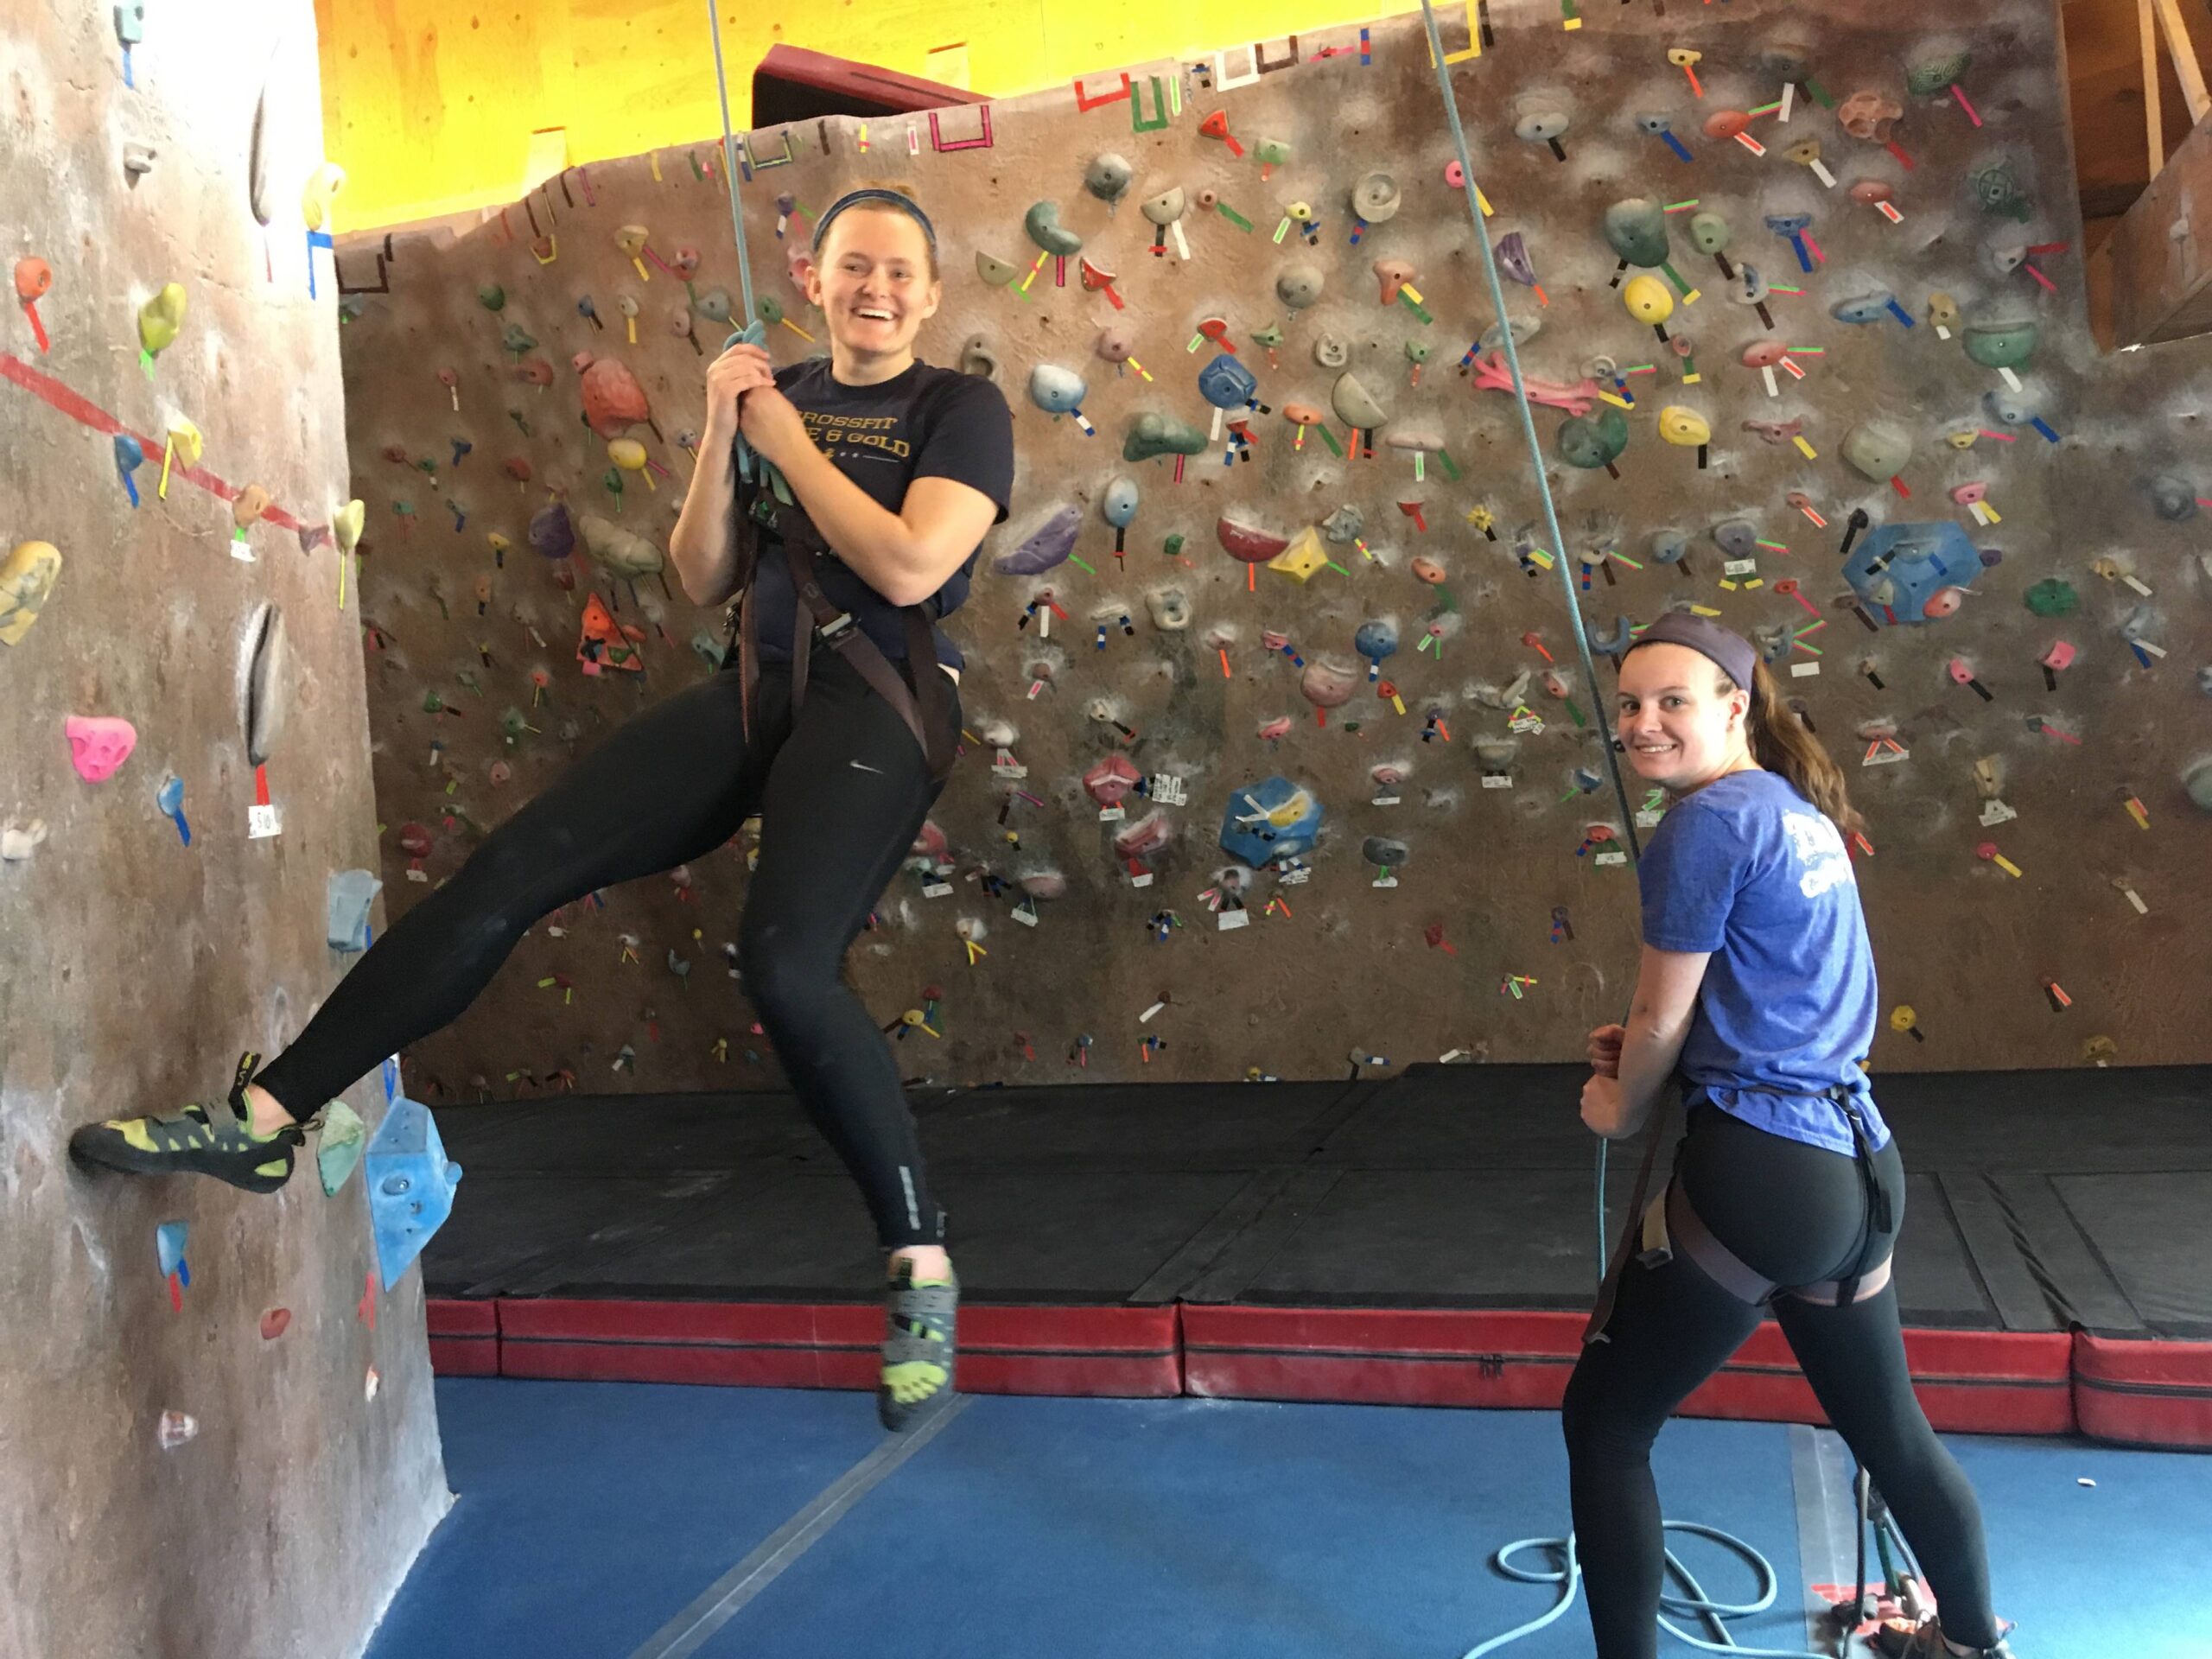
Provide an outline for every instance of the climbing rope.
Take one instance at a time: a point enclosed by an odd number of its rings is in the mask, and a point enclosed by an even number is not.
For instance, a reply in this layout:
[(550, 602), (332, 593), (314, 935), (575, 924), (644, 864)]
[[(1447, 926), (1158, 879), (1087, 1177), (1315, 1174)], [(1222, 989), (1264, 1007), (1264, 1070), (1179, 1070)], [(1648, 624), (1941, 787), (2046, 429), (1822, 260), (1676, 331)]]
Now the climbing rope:
[[(740, 174), (729, 108), (728, 90), (715, 0), (706, 0), (721, 118), (724, 176), (730, 204), (744, 327), (729, 334), (723, 349), (741, 342), (766, 346), (766, 324), (757, 315), (739, 188)], [(734, 443), (740, 480), (751, 480), (757, 459), (741, 435)], [(792, 499), (779, 472), (764, 460), (756, 462), (776, 498), (788, 505)]]
[[(1483, 222), (1480, 192), (1467, 140), (1458, 110), (1432, 0), (1421, 0), (1427, 42), (1464, 185), (1463, 190), (1497, 324), (1520, 423), (1575, 639), (1578, 658), (1595, 703), (1599, 683), (1586, 630), (1567, 566), (1568, 561), (1492, 248)], [(1753, 1659), (1825, 1659), (1807, 1650), (1752, 1649), (1735, 1643), (1723, 1621), (1763, 1612), (1777, 1599), (1777, 1577), (1770, 1562), (1750, 1544), (1720, 1529), (1691, 1522), (1665, 1521), (1665, 1531), (1704, 1537), (1738, 1554), (1751, 1567), (1760, 1586), (1757, 1599), (1742, 1605), (1714, 1601), (1669, 1549), (1665, 1563), (1687, 1593), (1662, 1595), (1663, 1609), (1705, 1619), (1713, 1639), (1700, 1639), (1661, 1616), (1661, 1629), (1696, 1649)], [(1464, 1659), (1479, 1659), (1554, 1623), (1572, 1606), (1580, 1592), (1581, 1574), (1572, 1532), (1564, 1538), (1528, 1538), (1506, 1544), (1491, 1557), (1491, 1565), (1503, 1575), (1520, 1581), (1560, 1586), (1559, 1600), (1541, 1617), (1472, 1648)], [(1604, 742), (1607, 767), (1619, 806), (1633, 868), (1641, 861), (1634, 817), (1613, 743)], [(1599, 1139), (1596, 1160), (1597, 1257), (1601, 1277), (1610, 1255), (1604, 1199), (1608, 1141)], [(1551, 1572), (1519, 1567), (1510, 1558), (1526, 1550), (1547, 1551), (1557, 1565)]]

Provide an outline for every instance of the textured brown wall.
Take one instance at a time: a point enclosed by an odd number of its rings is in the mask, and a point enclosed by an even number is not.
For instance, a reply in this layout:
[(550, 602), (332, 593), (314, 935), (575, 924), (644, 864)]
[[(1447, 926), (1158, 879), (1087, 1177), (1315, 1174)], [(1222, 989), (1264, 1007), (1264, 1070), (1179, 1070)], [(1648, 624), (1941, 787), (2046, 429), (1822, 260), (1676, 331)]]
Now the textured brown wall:
[[(1510, 791), (1482, 788), (1471, 743), (1505, 736), (1506, 715), (1483, 700), (1542, 660), (1522, 641), (1535, 632), (1572, 672), (1572, 637), (1556, 575), (1528, 579), (1510, 553), (1537, 503), (1510, 398), (1457, 372), (1470, 338), (1492, 320), (1417, 19), (1258, 45), (1281, 68), (1232, 90), (1160, 63), (1131, 73), (1153, 111), (1152, 78), (1181, 75), (1181, 112), (1159, 130), (1135, 132), (1127, 100), (1079, 111), (1072, 90), (989, 105), (989, 148), (949, 148), (975, 134), (973, 112), (949, 113), (939, 150), (926, 120), (830, 121), (753, 135), (761, 157), (796, 157), (742, 185), (759, 288), (820, 335), (786, 276), (775, 197), (818, 208), (855, 179), (911, 181), (940, 226), (946, 276), (941, 315), (924, 332), (923, 354), (955, 363), (980, 333), (1000, 361), (1020, 450), (1014, 514), (954, 620), (971, 733), (1002, 719), (1041, 808), (1016, 798), (971, 752), (937, 813), (956, 853), (955, 896), (933, 901), (903, 872), (853, 963), (886, 1020), (944, 990), (941, 1042), (910, 1035), (902, 1064), (941, 1080), (1328, 1075), (1355, 1053), (1397, 1064), (1459, 1048), (1500, 1060), (1561, 1059), (1620, 1011), (1633, 982), (1634, 876), (1576, 855), (1588, 825), (1618, 818), (1610, 790), (1575, 791), (1578, 768), (1603, 772), (1600, 741), (1532, 688), (1544, 731), (1521, 742)], [(2121, 1064), (2202, 1060), (2211, 974), (2199, 892), (2212, 827), (2181, 779), (2212, 745), (2196, 664), (2212, 659), (2204, 610), (2206, 516), (2169, 524), (2151, 511), (2145, 481), (2163, 472), (2211, 495), (2200, 410), (2210, 359), (2190, 347), (2099, 359), (2082, 323), (2078, 247), (2039, 256), (2056, 296), (1988, 249), (2004, 241), (2078, 244), (2055, 20), (2046, 5), (1995, 9), (1974, 37), (1966, 86), (1982, 126), (1950, 102), (1908, 97), (1904, 63), (1944, 41), (1899, 3), (1856, 8), (1592, 9), (1572, 35), (1542, 8), (1516, 9), (1480, 58), (1453, 68), (1494, 234), (1523, 232), (1550, 301), (1522, 362), (1531, 377), (1574, 379), (1593, 353), (1655, 360), (1652, 334), (1608, 287), (1616, 262), (1598, 232), (1605, 207), (1629, 194), (1700, 197), (1776, 283), (1798, 281), (1789, 247), (1759, 222), (1803, 206), (1827, 258), (1802, 296), (1777, 296), (1777, 333), (1731, 301), (1673, 218), (1677, 266), (1707, 289), (1669, 325), (1695, 340), (1700, 385), (1663, 354), (1638, 391), (1619, 480), (1558, 466), (1554, 410), (1538, 410), (1569, 550), (1611, 533), (1642, 566), (1582, 598), (1592, 633), (1694, 598), (1746, 631), (1812, 620), (1778, 588), (1797, 577), (1828, 621), (1794, 691), (1849, 773), (1876, 855), (1858, 860), (1887, 1007), (1916, 1008), (1925, 1039), (1878, 1035), (1876, 1069), (2076, 1063), (2108, 1037)], [(580, 511), (613, 513), (568, 358), (581, 348), (632, 364), (656, 414), (636, 435), (671, 473), (656, 493), (630, 480), (620, 522), (664, 541), (686, 475), (703, 359), (668, 330), (685, 294), (651, 262), (644, 283), (613, 242), (618, 226), (645, 225), (656, 253), (700, 249), (698, 293), (738, 288), (712, 144), (573, 172), (480, 229), (400, 240), (382, 265), (382, 292), (359, 296), (346, 361), (357, 490), (372, 505), (366, 611), (391, 642), (369, 656), (382, 817), (438, 831), (429, 876), (613, 723), (704, 671), (690, 643), (717, 620), (645, 584), (620, 615), (650, 620), (643, 674), (580, 677), (577, 612), (523, 542), (550, 488)], [(766, 1074), (741, 991), (721, 971), (743, 898), (734, 852), (701, 861), (682, 895), (654, 879), (532, 931), (491, 991), (448, 1031), (414, 1051), (454, 1095), (543, 1084), (565, 1067), (580, 1088), (715, 1088)], [(1955, 518), (2002, 557), (1957, 618), (1867, 633), (1834, 599), (1840, 527), (1856, 505), (1880, 521)], [(1234, 790), (1276, 771), (1318, 790), (1328, 807), (1312, 881), (1259, 884), (1251, 926), (1220, 935), (1197, 895), (1229, 861), (1216, 844)], [(1124, 464), (1122, 435), (1140, 412), (1207, 423), (1186, 350), (1198, 322), (1224, 316), (1275, 413), (1254, 425), (1257, 454)], [(1086, 707), (1102, 696), (1190, 799), (1152, 890), (1134, 893), (1077, 779), (1120, 741)], [(1460, 474), (1294, 449), (1281, 407), (1327, 404), (1334, 373), (1316, 365), (1325, 332), (1380, 399), (1445, 438)], [(1961, 451), (1944, 433), (1993, 427), (1982, 394), (2000, 384), (1925, 321), (1931, 290), (1978, 317), (2035, 316), (2043, 328), (2026, 389), (2063, 437), (1983, 438)], [(1765, 157), (1702, 135), (1715, 109), (1748, 109), (1777, 94), (1758, 54), (1808, 38), (1815, 77), (1839, 98), (1865, 87), (1904, 102), (1897, 160), (1799, 97), (1791, 124), (1761, 118)], [(1306, 583), (1262, 569), (1255, 594), (1214, 539), (1230, 510), (1285, 536), (1349, 503), (1363, 513), (1374, 563), (1336, 548), (1345, 570)], [(1297, 670), (1260, 636), (1357, 665), (1352, 633), (1374, 616), (1399, 623), (1403, 718), (1364, 688), (1317, 728)], [(978, 279), (979, 252), (1027, 267), (1023, 215), (1041, 197), (1084, 237), (1128, 307), (1047, 264), (1023, 298)], [(1902, 423), (1914, 441), (1907, 502), (1847, 467), (1840, 455), (1853, 422)], [(1214, 188), (1255, 227), (1193, 207), (1191, 259), (1154, 258), (1141, 198)], [(1083, 511), (1072, 563), (1033, 582), (988, 571), (1064, 502)], [(1787, 545), (1759, 556), (1760, 588), (1726, 592), (1709, 531), (1732, 516)], [(993, 899), (975, 876), (1058, 870), (1070, 884), (1033, 931), (1009, 920), (1012, 893)], [(1775, 339), (1826, 351), (1772, 401), (1738, 358), (1747, 343)], [(1408, 574), (1417, 554), (1446, 566), (1459, 608), (1440, 663), (1415, 652), (1436, 594)], [(1370, 169), (1387, 169), (1404, 210), (1350, 246), (1347, 192)], [(1565, 161), (1511, 135), (1520, 99), (1562, 98), (1573, 118)], [(1092, 438), (1025, 396), (1031, 368), (1078, 370)], [(2026, 224), (1978, 207), (1970, 176), (2007, 159), (2033, 200)], [(1125, 570), (1097, 505), (1109, 480), (1127, 474), (1143, 491)], [(1710, 467), (1655, 435), (1656, 406), (1696, 408), (1713, 430)], [(1433, 327), (1382, 303), (1371, 262), (1412, 264)], [(1359, 842), (1399, 836), (1414, 857), (1394, 891), (1372, 887)], [(1919, 318), (1857, 327), (1827, 308), (1876, 287)], [(1084, 169), (1115, 151), (1136, 181), (1116, 211), (1084, 194)], [(1036, 588), (1052, 586), (1071, 620), (1040, 643), (1015, 630)], [(497, 717), (552, 675), (552, 703), (511, 751)], [(1294, 260), (1320, 267), (1320, 304), (1292, 315), (1274, 291)], [(1861, 768), (1862, 722), (1893, 719), (1907, 762)], [(1985, 830), (1974, 762), (1993, 756), (2012, 822)], [(1744, 421), (1802, 418), (1817, 460), (1744, 430)], [(2031, 614), (2023, 595), (2061, 577), (2082, 607), (2060, 622)], [(1187, 632), (1152, 625), (1143, 601), (1170, 583), (1196, 620)], [(500, 331), (519, 323), (554, 385), (524, 385)], [(1270, 239), (1287, 203), (1313, 202), (1318, 245)], [(1840, 185), (1825, 191), (1781, 147), (1817, 137)], [(1649, 560), (1652, 534), (1688, 532), (1692, 576)], [(1861, 178), (1891, 181), (1901, 226), (1847, 197)], [(1977, 528), (1950, 488), (1977, 479), (2003, 518)], [(1093, 355), (1116, 321), (1150, 380)], [(2055, 694), (2037, 660), (2060, 637), (2081, 650)], [(1370, 805), (1370, 768), (1409, 773), (1395, 807)], [(2140, 667), (2120, 635), (2141, 606), (2144, 636), (2170, 654)], [(1646, 110), (1667, 113), (1696, 160), (1637, 128)], [(381, 244), (346, 262), (349, 282), (377, 287)], [(1701, 100), (1665, 50), (1703, 50)], [(983, 923), (986, 959), (967, 966), (956, 923)], [(2125, 561), (2152, 594), (2093, 575), (2093, 560)], [(1247, 151), (1242, 160), (1198, 124), (1215, 108)], [(1288, 336), (1272, 366), (1249, 333), (1277, 321)], [(1993, 702), (1946, 675), (1954, 655), (1971, 660)], [(1136, 620), (1093, 650), (1092, 613)], [(1992, 839), (2025, 874), (2016, 880), (1974, 849)], [(1418, 388), (1409, 385), (1408, 340), (1433, 344)], [(1145, 925), (1164, 906), (1185, 925), (1165, 944)], [(1831, 524), (1818, 531), (1784, 499), (1802, 490)], [(1419, 741), (1423, 711), (1440, 710), (1451, 741)], [(1255, 146), (1293, 146), (1264, 182)], [(1033, 664), (1054, 664), (1053, 689), (1032, 701)], [(1095, 1036), (1088, 1074), (1070, 1069), (1079, 1035)], [(494, 317), (474, 297), (495, 282), (506, 296)], [(779, 360), (810, 349), (772, 327)], [(2054, 977), (2074, 1000), (2062, 1015), (2045, 1000)], [(2152, 827), (2135, 828), (2121, 798), (2132, 789)], [(1528, 289), (1509, 288), (1516, 315), (1537, 315)], [(1139, 1014), (1163, 992), (1173, 1005), (1148, 1025)], [(474, 616), (474, 583), (488, 575), (488, 614)]]
[[(126, 88), (108, 5), (13, 7), (0, 57), (0, 221), (10, 227), (7, 258), (44, 257), (55, 279), (39, 308), (52, 348), (41, 353), (13, 296), (0, 324), (0, 554), (29, 538), (54, 543), (65, 561), (42, 616), (0, 656), (0, 823), (42, 844), (0, 867), (0, 1655), (192, 1658), (354, 1654), (446, 1503), (416, 1274), (358, 1313), (374, 1256), (362, 1176), (326, 1198), (312, 1159), (278, 1197), (251, 1196), (207, 1180), (86, 1178), (68, 1161), (67, 1135), (86, 1120), (175, 1107), (226, 1089), (239, 1049), (281, 1047), (346, 965), (324, 943), (328, 873), (376, 861), (355, 588), (341, 610), (335, 549), (304, 554), (291, 524), (323, 522), (346, 485), (328, 254), (317, 302), (308, 301), (300, 188), (321, 157), (313, 16), (306, 0), (253, 0), (213, 30), (154, 5)], [(289, 643), (292, 709), (267, 770), (281, 833), (249, 839), (252, 779), (238, 713), (240, 656), (250, 619), (264, 601), (281, 607)], [(137, 476), (143, 505), (130, 507), (105, 432), (64, 412), (71, 391), (137, 434), (159, 435), (175, 407), (206, 435), (204, 472), (158, 494), (159, 447)], [(102, 783), (74, 772), (63, 725), (70, 715), (124, 716), (137, 728), (136, 752)], [(135, 320), (139, 303), (172, 279), (189, 294), (182, 333), (142, 375)], [(248, 212), (248, 135), (267, 75), (270, 245)], [(184, 1221), (190, 1284), (175, 1309), (157, 1263), (156, 1226)], [(233, 558), (228, 486), (264, 486), (276, 504)], [(155, 805), (162, 778), (181, 779), (190, 845)], [(197, 1436), (164, 1451), (156, 1436), (166, 1410), (196, 1418)], [(151, 172), (126, 182), (125, 143), (157, 149)], [(370, 1082), (348, 1095), (373, 1130), (383, 1094)], [(283, 1307), (289, 1326), (264, 1341), (263, 1314)]]

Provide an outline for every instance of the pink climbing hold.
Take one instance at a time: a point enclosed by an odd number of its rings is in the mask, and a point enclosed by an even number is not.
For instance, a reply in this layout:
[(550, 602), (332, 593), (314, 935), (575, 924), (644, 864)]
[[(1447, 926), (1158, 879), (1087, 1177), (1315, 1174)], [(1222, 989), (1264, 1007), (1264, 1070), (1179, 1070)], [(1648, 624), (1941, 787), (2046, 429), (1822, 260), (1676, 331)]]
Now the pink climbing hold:
[(573, 361), (582, 375), (582, 390), (586, 422), (600, 437), (610, 440), (622, 436), (631, 426), (650, 421), (646, 396), (632, 372), (617, 359), (596, 359), (589, 353), (578, 353)]
[(130, 721), (118, 717), (71, 715), (65, 720), (65, 731), (77, 772), (89, 782), (99, 783), (112, 775), (134, 750), (137, 735)]

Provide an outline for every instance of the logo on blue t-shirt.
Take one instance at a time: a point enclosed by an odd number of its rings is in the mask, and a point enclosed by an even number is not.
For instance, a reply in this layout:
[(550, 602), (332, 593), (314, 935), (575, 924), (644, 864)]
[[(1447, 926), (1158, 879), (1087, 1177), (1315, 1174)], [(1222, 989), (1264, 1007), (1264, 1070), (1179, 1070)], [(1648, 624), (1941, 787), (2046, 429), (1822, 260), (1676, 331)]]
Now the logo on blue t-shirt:
[(1847, 851), (1834, 825), (1823, 815), (1784, 812), (1781, 823), (1803, 869), (1798, 882), (1799, 891), (1808, 899), (1817, 897), (1833, 887), (1855, 881)]

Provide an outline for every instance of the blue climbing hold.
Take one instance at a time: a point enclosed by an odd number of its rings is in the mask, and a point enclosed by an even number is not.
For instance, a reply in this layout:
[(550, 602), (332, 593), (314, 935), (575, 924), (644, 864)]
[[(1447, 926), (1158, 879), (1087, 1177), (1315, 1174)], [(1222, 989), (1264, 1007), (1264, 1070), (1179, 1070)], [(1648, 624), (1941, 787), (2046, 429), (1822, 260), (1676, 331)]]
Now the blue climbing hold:
[(1219, 842), (1230, 855), (1255, 868), (1296, 856), (1313, 846), (1324, 817), (1321, 801), (1312, 791), (1278, 774), (1253, 785), (1233, 791), (1224, 813)]
[(391, 1100), (389, 1110), (364, 1155), (373, 1231), (384, 1288), (389, 1291), (451, 1212), (454, 1186), (463, 1173), (460, 1166), (448, 1161), (435, 1123), (426, 1106), (399, 1095)]

